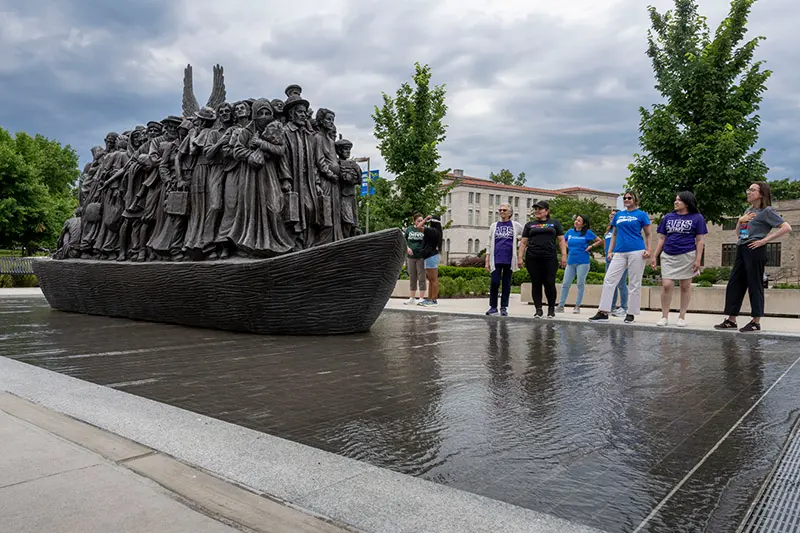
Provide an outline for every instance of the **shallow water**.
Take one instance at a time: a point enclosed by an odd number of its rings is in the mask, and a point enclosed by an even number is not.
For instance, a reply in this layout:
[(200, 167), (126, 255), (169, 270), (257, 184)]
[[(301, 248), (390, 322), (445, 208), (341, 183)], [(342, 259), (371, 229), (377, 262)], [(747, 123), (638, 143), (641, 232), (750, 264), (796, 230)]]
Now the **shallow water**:
[[(734, 531), (779, 453), (799, 410), (800, 363), (783, 376), (797, 358), (796, 341), (778, 341), (765, 338), (568, 324), (550, 321), (516, 321), (385, 311), (370, 333), (356, 336), (313, 338), (255, 336), (50, 311), (43, 299), (0, 299), (0, 354), (60, 372), (398, 471), (597, 527), (612, 532), (633, 531), (661, 501), (665, 503), (641, 531)], [(731, 429), (780, 377), (780, 381), (735, 429)], [(716, 449), (690, 477), (685, 476), (717, 445)]]

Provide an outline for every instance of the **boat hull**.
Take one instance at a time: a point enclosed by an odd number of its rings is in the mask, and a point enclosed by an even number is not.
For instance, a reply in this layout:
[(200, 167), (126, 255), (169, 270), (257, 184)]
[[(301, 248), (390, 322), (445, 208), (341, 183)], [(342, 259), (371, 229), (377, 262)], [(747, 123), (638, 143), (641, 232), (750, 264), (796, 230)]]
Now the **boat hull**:
[(33, 268), (43, 293), (52, 308), (62, 311), (262, 334), (293, 335), (325, 335), (367, 332), (383, 310), (391, 294), (405, 259), (406, 246), (402, 231), (391, 229), (352, 238), (268, 259), (237, 259), (201, 262), (155, 262), (139, 263), (73, 259), (37, 261)]

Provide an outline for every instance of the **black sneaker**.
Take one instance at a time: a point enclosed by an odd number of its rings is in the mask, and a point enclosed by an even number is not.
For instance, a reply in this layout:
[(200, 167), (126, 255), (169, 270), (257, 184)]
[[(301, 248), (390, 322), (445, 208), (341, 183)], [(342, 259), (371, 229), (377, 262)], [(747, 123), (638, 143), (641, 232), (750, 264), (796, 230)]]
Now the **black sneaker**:
[(508, 316), (508, 313), (507, 308), (503, 307), (501, 307), (500, 310), (500, 315), (503, 316)]
[(598, 311), (595, 315), (589, 318), (589, 321), (597, 322), (598, 321), (606, 321), (610, 318), (609, 317), (608, 313), (602, 311)]
[(543, 316), (543, 312), (542, 308), (537, 308), (535, 312), (534, 318), (542, 318)]
[(630, 314), (627, 314), (624, 320), (624, 323), (633, 323), (635, 318), (634, 315)]
[(760, 332), (761, 328), (760, 329), (760, 324), (750, 321), (748, 324), (738, 330), (741, 332), (744, 333), (755, 333)]
[(490, 309), (485, 313), (487, 316), (496, 315), (498, 314), (498, 311), (496, 307), (490, 307)]
[(737, 324), (729, 319), (725, 319), (722, 323), (715, 325), (714, 324), (714, 329), (718, 330), (737, 329)]
[(553, 307), (549, 307), (548, 309), (547, 318), (550, 319), (555, 318), (555, 308)]

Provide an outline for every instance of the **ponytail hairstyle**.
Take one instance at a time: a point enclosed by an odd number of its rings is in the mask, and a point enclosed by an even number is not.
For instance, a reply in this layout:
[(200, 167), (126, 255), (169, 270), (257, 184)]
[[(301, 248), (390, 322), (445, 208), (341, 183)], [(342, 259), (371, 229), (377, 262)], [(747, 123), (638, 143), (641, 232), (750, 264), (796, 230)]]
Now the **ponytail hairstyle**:
[(581, 214), (577, 214), (575, 218), (579, 217), (583, 220), (583, 225), (580, 234), (583, 237), (586, 233), (591, 227), (591, 223), (590, 219), (586, 216)]

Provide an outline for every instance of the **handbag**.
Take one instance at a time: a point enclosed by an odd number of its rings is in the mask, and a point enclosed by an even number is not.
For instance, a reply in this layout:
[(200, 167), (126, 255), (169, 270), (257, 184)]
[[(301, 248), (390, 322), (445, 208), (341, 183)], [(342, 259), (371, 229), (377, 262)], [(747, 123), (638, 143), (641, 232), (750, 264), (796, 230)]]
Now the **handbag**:
[(185, 216), (188, 211), (188, 191), (169, 191), (167, 194), (165, 212), (170, 215), (181, 216)]
[(330, 196), (324, 195), (319, 196), (319, 213), (318, 218), (322, 227), (330, 227), (333, 225), (332, 218), (332, 201)]
[(296, 223), (300, 221), (299, 212), (299, 196), (297, 192), (292, 191), (284, 193), (284, 211), (283, 215), (286, 222), (291, 223)]

